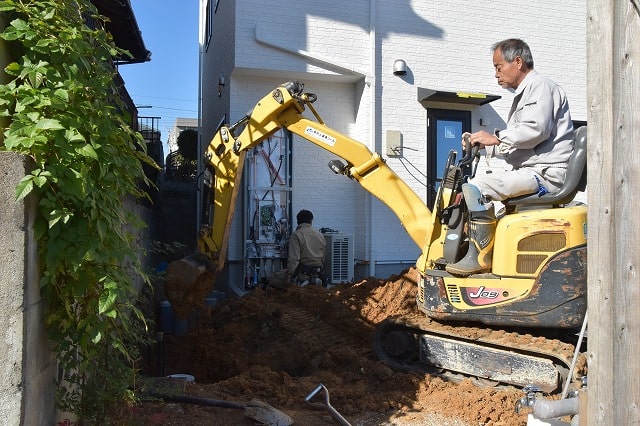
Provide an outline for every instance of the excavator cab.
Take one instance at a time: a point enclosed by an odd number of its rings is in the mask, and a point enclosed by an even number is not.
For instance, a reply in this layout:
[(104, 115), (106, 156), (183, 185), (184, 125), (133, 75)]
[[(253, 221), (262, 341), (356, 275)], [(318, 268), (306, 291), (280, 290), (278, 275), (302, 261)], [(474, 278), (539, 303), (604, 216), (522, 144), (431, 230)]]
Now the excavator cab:
[[(449, 214), (452, 206), (464, 205), (459, 194), (462, 179), (455, 168), (449, 166), (447, 181), (443, 182), (441, 197), (450, 201), (448, 206), (439, 208), (443, 228), (436, 240), (431, 243), (430, 252), (419, 288), (418, 305), (429, 317), (441, 319), (478, 321), (488, 325), (569, 328), (580, 325), (586, 308), (586, 206), (571, 202), (578, 191), (586, 189), (586, 127), (576, 129), (576, 145), (568, 165), (566, 182), (559, 192), (541, 196), (537, 194), (505, 200), (506, 214), (500, 218), (496, 228), (492, 271), (461, 278), (447, 273), (444, 267), (448, 262), (456, 262), (464, 253), (465, 227), (462, 220), (451, 220), (457, 215)], [(457, 216), (464, 217), (463, 206)]]
[[(435, 210), (442, 224), (446, 229), (446, 237), (443, 243), (444, 248), (442, 257), (433, 261), (438, 269), (444, 269), (447, 263), (457, 262), (466, 252), (467, 246), (465, 235), (467, 214), (461, 190), (461, 185), (474, 176), (477, 167), (478, 153), (478, 145), (469, 150), (465, 150), (465, 156), (456, 164), (456, 153), (453, 149), (449, 154), (445, 168), (444, 179), (438, 193), (435, 205), (441, 205)], [(537, 194), (530, 194), (512, 198), (503, 201), (505, 208), (504, 212), (508, 215), (520, 210), (536, 208), (560, 208), (572, 202), (578, 192), (585, 190), (587, 177), (586, 166), (587, 128), (583, 126), (575, 131), (575, 142), (574, 151), (568, 162), (566, 181), (559, 191), (542, 195)], [(441, 199), (446, 191), (448, 199), (443, 203)]]

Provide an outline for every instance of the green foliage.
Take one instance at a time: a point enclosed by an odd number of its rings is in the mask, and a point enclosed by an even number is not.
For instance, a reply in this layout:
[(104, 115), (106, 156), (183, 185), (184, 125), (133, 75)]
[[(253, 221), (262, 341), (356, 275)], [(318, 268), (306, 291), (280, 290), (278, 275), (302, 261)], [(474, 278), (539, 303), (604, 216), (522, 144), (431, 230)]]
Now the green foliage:
[(189, 161), (194, 161), (198, 159), (198, 132), (193, 129), (186, 129), (181, 131), (177, 138), (177, 144), (180, 152), (184, 158)]
[(21, 180), (16, 189), (16, 199), (33, 196), (38, 200), (38, 214), (34, 224), (41, 265), (41, 292), (48, 305), (46, 321), (56, 356), (65, 372), (66, 386), (60, 385), (60, 407), (77, 413), (87, 421), (100, 419), (113, 401), (130, 396), (128, 389), (136, 373), (137, 346), (144, 340), (146, 322), (135, 302), (137, 294), (132, 277), (146, 278), (137, 255), (139, 251), (132, 231), (142, 224), (123, 207), (124, 200), (145, 197), (141, 183), (148, 184), (141, 164), (155, 164), (146, 154), (142, 136), (131, 129), (115, 85), (114, 55), (123, 53), (116, 48), (108, 33), (86, 27), (84, 17), (93, 15), (95, 22), (101, 19), (90, 2), (81, 0), (0, 0), (0, 8), (7, 25), (0, 37), (7, 42), (14, 60), (4, 70), (12, 78), (8, 84), (0, 86), (0, 116), (8, 120), (9, 127), (4, 129), (4, 144), (0, 149), (22, 153), (33, 160), (33, 170)]

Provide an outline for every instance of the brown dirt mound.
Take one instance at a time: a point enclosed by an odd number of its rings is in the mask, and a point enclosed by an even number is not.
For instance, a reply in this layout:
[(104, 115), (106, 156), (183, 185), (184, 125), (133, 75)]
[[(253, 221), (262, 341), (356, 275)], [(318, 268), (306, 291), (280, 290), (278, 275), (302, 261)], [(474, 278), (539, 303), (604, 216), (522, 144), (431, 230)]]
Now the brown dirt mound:
[[(375, 357), (371, 345), (375, 325), (388, 317), (416, 313), (416, 270), (410, 269), (403, 274), (384, 280), (372, 278), (350, 285), (342, 285), (329, 289), (314, 286), (294, 287), (284, 290), (257, 288), (243, 298), (226, 300), (204, 315), (182, 336), (166, 336), (165, 343), (167, 374), (192, 374), (196, 383), (185, 384), (184, 391), (188, 395), (245, 402), (255, 398), (268, 403), (291, 416), (297, 425), (336, 424), (326, 411), (314, 409), (303, 399), (321, 383), (329, 390), (332, 406), (353, 424), (390, 425), (430, 424), (441, 425), (526, 425), (526, 414), (515, 414), (515, 404), (523, 392), (511, 389), (480, 388), (468, 381), (453, 383), (423, 374), (394, 372)], [(147, 424), (183, 424), (187, 419), (194, 424), (199, 420), (223, 424), (253, 424), (235, 410), (171, 404), (144, 404), (132, 409), (136, 418)]]

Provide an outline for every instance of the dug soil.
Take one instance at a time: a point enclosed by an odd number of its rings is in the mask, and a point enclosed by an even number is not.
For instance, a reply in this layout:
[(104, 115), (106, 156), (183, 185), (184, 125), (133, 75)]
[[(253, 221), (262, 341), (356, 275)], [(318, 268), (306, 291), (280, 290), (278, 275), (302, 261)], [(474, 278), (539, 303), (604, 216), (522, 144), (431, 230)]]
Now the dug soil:
[[(206, 400), (231, 401), (243, 404), (255, 399), (268, 404), (289, 416), (296, 425), (339, 425), (335, 411), (352, 425), (414, 425), (423, 424), (449, 426), (526, 425), (526, 413), (516, 414), (514, 405), (524, 394), (517, 389), (480, 386), (470, 380), (448, 381), (423, 373), (394, 371), (378, 359), (371, 348), (375, 326), (388, 317), (416, 314), (416, 293), (415, 270), (409, 269), (402, 274), (385, 280), (372, 278), (327, 289), (317, 286), (257, 289), (240, 298), (228, 298), (200, 316), (182, 336), (165, 335), (163, 351), (161, 344), (153, 357), (166, 375), (181, 374), (193, 376), (194, 382), (178, 380), (170, 392)], [(214, 425), (255, 425), (256, 421), (246, 416), (243, 409), (225, 408), (166, 400), (146, 402), (130, 408), (121, 420), (128, 424), (159, 425), (209, 424)], [(322, 383), (323, 389), (306, 403), (305, 399)], [(327, 394), (334, 413), (325, 406)]]

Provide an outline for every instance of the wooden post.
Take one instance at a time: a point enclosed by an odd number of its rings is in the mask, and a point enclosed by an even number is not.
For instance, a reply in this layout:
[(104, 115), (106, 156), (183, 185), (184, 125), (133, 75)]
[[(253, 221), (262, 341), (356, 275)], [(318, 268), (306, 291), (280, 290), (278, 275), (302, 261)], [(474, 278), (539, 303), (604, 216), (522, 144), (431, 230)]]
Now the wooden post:
[[(589, 319), (588, 342), (588, 388), (587, 417), (589, 425), (627, 425), (640, 424), (640, 269), (640, 147), (640, 13), (638, 0), (587, 0), (587, 61), (588, 141), (588, 299)], [(571, 53), (567, 52), (567, 67), (571, 64)]]

